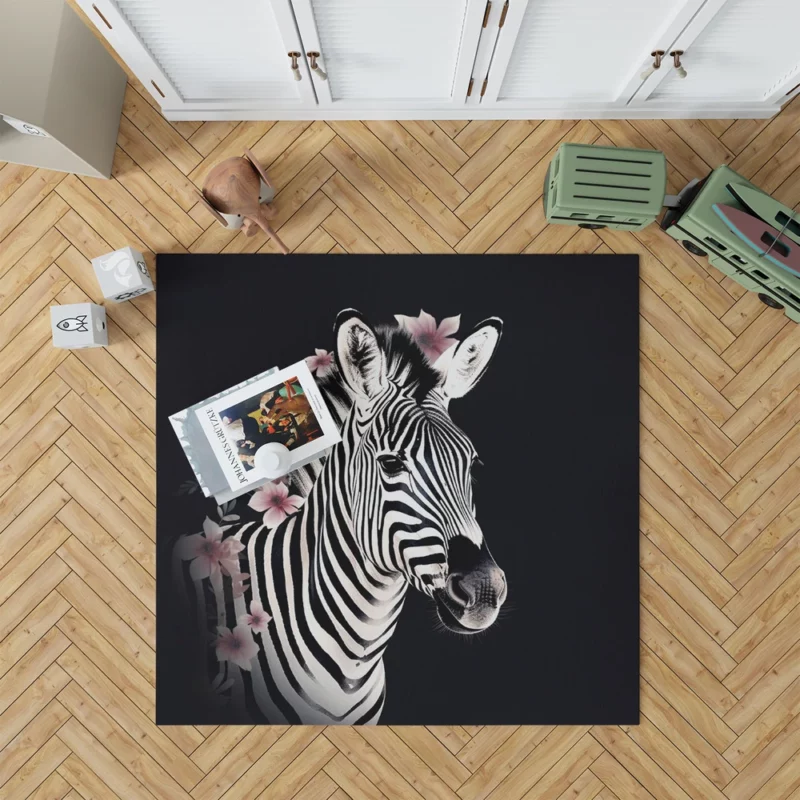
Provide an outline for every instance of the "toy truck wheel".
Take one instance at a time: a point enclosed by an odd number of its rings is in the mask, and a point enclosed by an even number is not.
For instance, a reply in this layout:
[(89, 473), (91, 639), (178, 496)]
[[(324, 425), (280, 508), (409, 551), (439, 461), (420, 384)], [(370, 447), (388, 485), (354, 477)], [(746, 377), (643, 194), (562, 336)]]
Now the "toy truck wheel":
[(783, 305), (769, 295), (763, 293), (759, 293), (758, 296), (759, 300), (766, 305), (771, 308), (780, 310), (785, 309)]
[(603, 229), (607, 227), (607, 226), (601, 224), (591, 223), (578, 223), (578, 227), (592, 230), (599, 229)]
[(682, 243), (683, 247), (689, 252), (699, 257), (703, 257), (707, 256), (707, 252), (703, 250), (692, 242), (688, 240), (683, 240)]

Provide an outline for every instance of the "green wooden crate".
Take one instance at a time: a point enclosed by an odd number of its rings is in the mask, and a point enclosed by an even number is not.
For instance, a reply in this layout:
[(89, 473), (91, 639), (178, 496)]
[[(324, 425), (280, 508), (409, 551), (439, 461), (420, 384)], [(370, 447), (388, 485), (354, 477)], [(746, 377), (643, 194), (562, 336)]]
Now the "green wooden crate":
[(589, 228), (607, 227), (622, 230), (640, 230), (655, 221), (663, 206), (666, 188), (666, 160), (663, 152), (576, 144), (562, 144), (547, 171), (544, 188), (544, 204), (546, 217), (549, 223), (576, 225)]
[(744, 287), (759, 294), (763, 301), (775, 307), (784, 307), (787, 317), (800, 323), (800, 278), (761, 257), (725, 225), (712, 208), (716, 202), (747, 211), (726, 188), (728, 183), (743, 184), (762, 191), (728, 166), (723, 165), (714, 170), (683, 199), (679, 208), (668, 210), (661, 222), (662, 229), (669, 235), (682, 243), (685, 248), (696, 255), (708, 256), (711, 264)]

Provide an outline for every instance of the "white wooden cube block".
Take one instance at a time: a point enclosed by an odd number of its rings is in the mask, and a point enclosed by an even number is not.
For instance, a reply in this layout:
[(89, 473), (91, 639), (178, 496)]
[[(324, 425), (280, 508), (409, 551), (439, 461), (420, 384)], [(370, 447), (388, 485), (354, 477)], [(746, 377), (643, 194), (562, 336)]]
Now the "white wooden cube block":
[(76, 304), (50, 306), (53, 347), (65, 349), (75, 349), (106, 346), (108, 342), (105, 307), (91, 303), (80, 303)]
[(117, 302), (121, 302), (154, 290), (154, 286), (142, 254), (130, 247), (126, 247), (119, 250), (91, 259), (104, 298)]

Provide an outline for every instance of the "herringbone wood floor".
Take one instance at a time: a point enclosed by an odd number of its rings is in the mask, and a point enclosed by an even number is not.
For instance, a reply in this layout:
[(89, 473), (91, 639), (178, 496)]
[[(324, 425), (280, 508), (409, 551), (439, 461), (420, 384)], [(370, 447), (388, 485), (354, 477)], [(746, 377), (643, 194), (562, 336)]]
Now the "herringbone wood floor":
[[(133, 80), (126, 97), (112, 180), (105, 182), (10, 165), (0, 168), (0, 789), (3, 798), (303, 798), (436, 798), (440, 800), (642, 798), (728, 800), (800, 799), (800, 329), (652, 227), (635, 234), (545, 226), (540, 193), (545, 169), (559, 141), (594, 142), (665, 149), (669, 159), (671, 191), (725, 161), (788, 204), (800, 202), (800, 101), (772, 121), (318, 122), (165, 123), (146, 92)], [(641, 725), (633, 727), (433, 728), (157, 728), (154, 724), (154, 296), (108, 307), (110, 347), (69, 353), (50, 345), (48, 305), (100, 298), (88, 258), (128, 244), (151, 253), (275, 251), (262, 235), (249, 239), (226, 232), (197, 204), (194, 189), (215, 162), (252, 147), (279, 188), (277, 229), (295, 252), (633, 252), (641, 256)]]

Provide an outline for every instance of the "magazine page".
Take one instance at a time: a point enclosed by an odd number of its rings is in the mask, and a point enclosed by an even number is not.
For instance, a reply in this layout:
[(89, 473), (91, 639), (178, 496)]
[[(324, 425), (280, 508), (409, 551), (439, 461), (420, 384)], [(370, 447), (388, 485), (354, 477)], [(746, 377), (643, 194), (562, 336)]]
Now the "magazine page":
[(257, 448), (275, 441), (287, 447), (292, 455), (292, 469), (316, 457), (341, 440), (336, 424), (330, 415), (319, 390), (305, 362), (301, 361), (196, 409), (196, 413), (231, 489), (235, 491), (245, 489), (264, 479), (254, 462)]

